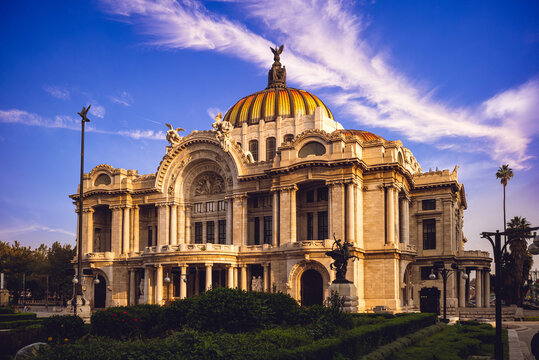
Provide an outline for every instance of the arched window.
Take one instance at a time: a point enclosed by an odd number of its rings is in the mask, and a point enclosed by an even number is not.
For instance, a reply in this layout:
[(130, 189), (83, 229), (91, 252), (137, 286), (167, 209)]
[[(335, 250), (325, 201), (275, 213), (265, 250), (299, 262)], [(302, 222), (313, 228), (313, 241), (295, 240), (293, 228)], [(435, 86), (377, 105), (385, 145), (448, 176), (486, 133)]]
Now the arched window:
[(276, 140), (274, 137), (270, 137), (266, 139), (266, 161), (271, 161), (275, 157), (276, 151)]
[(398, 162), (399, 164), (404, 166), (404, 160), (401, 152), (398, 152), (398, 158), (397, 156)]
[(326, 149), (325, 146), (320, 143), (315, 141), (311, 141), (303, 146), (300, 150), (298, 154), (299, 158), (304, 158), (310, 155), (320, 156), (326, 153)]
[(94, 183), (94, 186), (103, 185), (109, 185), (111, 184), (111, 180), (109, 176), (108, 175), (103, 173), (104, 174), (100, 174), (96, 179)]
[(254, 161), (258, 161), (258, 141), (256, 140), (253, 140), (249, 141), (249, 150), (253, 156)]

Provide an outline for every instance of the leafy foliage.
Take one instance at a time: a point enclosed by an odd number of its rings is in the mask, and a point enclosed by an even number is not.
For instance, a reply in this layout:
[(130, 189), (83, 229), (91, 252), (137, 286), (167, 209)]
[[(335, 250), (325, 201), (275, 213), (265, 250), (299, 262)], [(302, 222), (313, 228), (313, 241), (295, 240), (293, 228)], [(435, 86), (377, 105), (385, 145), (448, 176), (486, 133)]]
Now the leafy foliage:
[(71, 340), (78, 339), (87, 333), (84, 325), (84, 321), (78, 316), (74, 315), (55, 315), (43, 320), (43, 330), (44, 334), (47, 338), (51, 338), (51, 341), (57, 343), (62, 343)]

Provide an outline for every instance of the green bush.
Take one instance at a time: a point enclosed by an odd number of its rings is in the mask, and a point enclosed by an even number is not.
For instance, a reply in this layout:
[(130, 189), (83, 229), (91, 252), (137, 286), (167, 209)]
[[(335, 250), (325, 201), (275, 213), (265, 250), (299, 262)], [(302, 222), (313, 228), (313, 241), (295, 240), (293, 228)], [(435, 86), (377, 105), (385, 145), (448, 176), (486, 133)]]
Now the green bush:
[(12, 306), (1, 306), (0, 309), (0, 314), (12, 314), (16, 312)]
[(0, 323), (7, 321), (25, 320), (29, 320), (36, 319), (36, 314), (34, 313), (13, 313), (11, 314), (0, 314)]
[(78, 316), (74, 315), (53, 315), (55, 316), (43, 319), (43, 333), (45, 337), (56, 343), (64, 342), (66, 341), (78, 339), (87, 333), (84, 325), (84, 321)]
[(36, 324), (40, 324), (42, 321), (42, 319), (31, 319), (29, 320), (22, 320), (8, 321), (0, 322), (0, 329), (10, 329), (22, 327)]
[(100, 336), (106, 336), (117, 339), (138, 337), (142, 336), (147, 337), (157, 336), (161, 334), (162, 328), (160, 324), (163, 312), (163, 308), (157, 305), (143, 304), (139, 305), (124, 307), (112, 307), (93, 313), (91, 317), (91, 332)]

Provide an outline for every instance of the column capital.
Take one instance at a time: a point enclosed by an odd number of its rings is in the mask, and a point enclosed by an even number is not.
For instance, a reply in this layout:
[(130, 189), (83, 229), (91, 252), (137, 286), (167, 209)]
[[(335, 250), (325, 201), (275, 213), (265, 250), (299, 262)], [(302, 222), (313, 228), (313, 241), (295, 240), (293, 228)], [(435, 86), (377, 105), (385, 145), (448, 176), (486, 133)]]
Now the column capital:
[(172, 204), (169, 202), (160, 202), (158, 203), (153, 204), (157, 207), (167, 207)]
[(114, 210), (112, 211), (117, 211), (123, 209), (124, 207), (124, 205), (109, 205), (109, 209)]
[(206, 268), (211, 267), (213, 267), (214, 263), (212, 262), (208, 262), (204, 263), (204, 264)]
[(87, 208), (83, 208), (83, 213), (92, 213), (96, 211), (91, 207), (85, 207)]
[(326, 184), (328, 187), (337, 186), (344, 186), (347, 182), (347, 180), (343, 179), (338, 179), (334, 180), (328, 180), (327, 179)]
[(295, 184), (291, 184), (293, 185), (285, 185), (275, 186), (271, 188), (272, 193), (273, 192), (280, 191), (280, 192), (287, 191), (297, 191), (298, 189), (297, 185)]
[(228, 198), (236, 200), (242, 200), (247, 198), (248, 197), (247, 193), (236, 193), (238, 194), (233, 194), (228, 197)]

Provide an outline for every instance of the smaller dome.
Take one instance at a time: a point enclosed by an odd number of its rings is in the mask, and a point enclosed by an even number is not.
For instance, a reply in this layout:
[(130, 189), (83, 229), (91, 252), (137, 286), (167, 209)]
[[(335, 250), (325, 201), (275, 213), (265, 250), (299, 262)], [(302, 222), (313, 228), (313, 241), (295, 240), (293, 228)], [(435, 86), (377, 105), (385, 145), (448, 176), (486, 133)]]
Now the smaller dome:
[(361, 130), (348, 130), (344, 129), (346, 130), (336, 130), (331, 134), (341, 134), (347, 137), (350, 136), (354, 136), (358, 138), (362, 141), (366, 141), (381, 140), (385, 141), (385, 139), (380, 136), (370, 132)]

